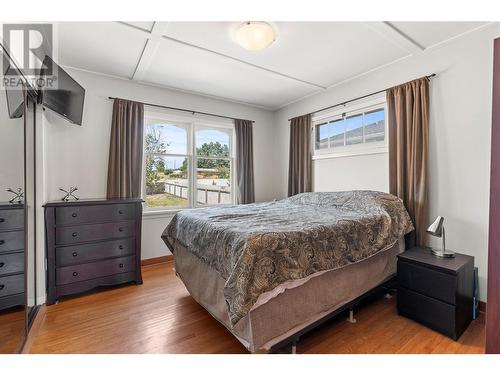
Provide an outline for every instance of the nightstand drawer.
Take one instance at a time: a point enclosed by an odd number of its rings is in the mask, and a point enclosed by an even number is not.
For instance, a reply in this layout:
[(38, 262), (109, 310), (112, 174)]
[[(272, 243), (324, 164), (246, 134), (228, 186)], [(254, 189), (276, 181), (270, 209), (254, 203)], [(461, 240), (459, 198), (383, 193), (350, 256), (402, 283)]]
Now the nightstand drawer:
[(398, 276), (399, 284), (404, 287), (430, 297), (435, 298), (452, 305), (456, 305), (456, 285), (457, 281), (456, 276), (421, 266), (398, 259)]
[(446, 303), (426, 296), (407, 289), (403, 287), (398, 287), (397, 300), (398, 310), (400, 314), (406, 316), (456, 340), (461, 333), (456, 331), (456, 307)]

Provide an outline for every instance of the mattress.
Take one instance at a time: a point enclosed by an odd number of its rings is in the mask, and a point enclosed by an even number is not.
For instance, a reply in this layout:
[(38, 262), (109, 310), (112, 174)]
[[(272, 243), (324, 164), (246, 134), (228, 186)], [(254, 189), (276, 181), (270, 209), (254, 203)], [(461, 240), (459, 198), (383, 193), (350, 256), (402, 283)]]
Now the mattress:
[(216, 270), (177, 241), (173, 243), (176, 272), (193, 298), (221, 323), (251, 352), (267, 352), (276, 344), (374, 288), (395, 275), (397, 254), (404, 252), (404, 239), (400, 238), (396, 243), (359, 262), (337, 269), (316, 273), (300, 280), (292, 280), (282, 284), (270, 291), (260, 295), (257, 301), (246, 315), (235, 324), (232, 324), (229, 318), (224, 290), (225, 281)]

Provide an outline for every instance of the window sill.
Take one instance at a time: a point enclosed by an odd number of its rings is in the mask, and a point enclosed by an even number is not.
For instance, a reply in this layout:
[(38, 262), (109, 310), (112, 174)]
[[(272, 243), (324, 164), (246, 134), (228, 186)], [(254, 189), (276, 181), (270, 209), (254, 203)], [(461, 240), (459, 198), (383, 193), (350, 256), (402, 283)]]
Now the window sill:
[(359, 156), (374, 154), (379, 154), (388, 153), (388, 149), (385, 147), (379, 147), (381, 148), (376, 148), (359, 151), (351, 151), (332, 153), (328, 153), (313, 155), (312, 160), (318, 160), (335, 158), (339, 158)]
[(180, 209), (157, 210), (143, 211), (143, 215), (142, 216), (144, 220), (150, 220), (159, 218), (172, 217), (177, 213), (183, 209), (178, 208)]
[(193, 207), (177, 208), (158, 210), (143, 210), (142, 218), (145, 220), (150, 220), (158, 218), (173, 217), (177, 213), (181, 211), (189, 210), (193, 209), (210, 208), (222, 206), (228, 206), (237, 205), (234, 201), (233, 203), (216, 205), (201, 206)]

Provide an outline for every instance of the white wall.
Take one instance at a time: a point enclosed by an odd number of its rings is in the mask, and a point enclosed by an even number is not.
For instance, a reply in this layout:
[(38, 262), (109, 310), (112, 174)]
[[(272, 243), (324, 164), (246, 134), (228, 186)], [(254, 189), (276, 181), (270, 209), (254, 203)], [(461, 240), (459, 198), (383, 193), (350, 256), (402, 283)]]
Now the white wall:
[[(105, 197), (112, 108), (112, 101), (107, 98), (111, 96), (190, 109), (255, 120), (254, 131), (256, 197), (258, 201), (270, 200), (274, 195), (272, 187), (277, 185), (275, 172), (269, 162), (273, 155), (273, 139), (268, 135), (273, 121), (273, 113), (256, 108), (235, 103), (139, 84), (126, 80), (117, 79), (76, 70), (68, 69), (69, 73), (86, 89), (86, 93), (83, 122), (82, 126), (72, 125), (49, 110), (44, 111), (44, 163), (45, 191), (43, 195), (43, 201), (59, 200), (62, 196), (59, 187), (79, 186), (78, 194), (82, 198), (100, 198)], [(144, 259), (170, 254), (159, 236), (173, 215), (144, 216), (143, 227), (142, 255)]]
[[(281, 196), (286, 196), (287, 182), (289, 124), (286, 119), (388, 87), (390, 87), (431, 73), (438, 73), (431, 83), (430, 124), (430, 209), (429, 220), (437, 215), (442, 215), (446, 218), (447, 244), (450, 249), (474, 256), (480, 279), (480, 299), (486, 300), (487, 255), (488, 235), (490, 152), (493, 39), (500, 36), (500, 24), (494, 24), (480, 30), (365, 75), (283, 108), (276, 113), (276, 124), (279, 143), (276, 147), (280, 166), (276, 170), (281, 176)], [(367, 177), (380, 155), (374, 156), (370, 162), (348, 158), (342, 161), (337, 159), (328, 162), (328, 168), (315, 167), (316, 176), (315, 185), (322, 190), (342, 190), (349, 186), (360, 187), (367, 183)], [(343, 176), (348, 181), (342, 182), (337, 181)], [(436, 239), (431, 239), (431, 244), (438, 245)]]
[(372, 190), (388, 192), (389, 188), (388, 173), (388, 153), (378, 153), (376, 154), (370, 154), (353, 156), (319, 159), (313, 161), (313, 187), (314, 191), (334, 191), (357, 190)]

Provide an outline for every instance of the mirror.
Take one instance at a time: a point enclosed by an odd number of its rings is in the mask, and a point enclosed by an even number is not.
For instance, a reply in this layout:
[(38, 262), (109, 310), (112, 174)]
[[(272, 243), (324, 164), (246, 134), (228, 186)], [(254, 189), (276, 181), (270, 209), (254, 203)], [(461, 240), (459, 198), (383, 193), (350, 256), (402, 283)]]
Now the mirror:
[[(22, 349), (38, 308), (36, 294), (36, 144), (36, 126), (37, 92), (30, 85), (25, 77), (10, 60), (8, 64), (2, 64), (0, 103), (0, 353), (19, 353)], [(0, 44), (1, 49), (8, 58), (8, 55)]]
[[(24, 272), (25, 264), (24, 199), (12, 200), (16, 194), (25, 190), (24, 179), (24, 132), (25, 128), (23, 115), (15, 114), (16, 118), (10, 119), (6, 92), (3, 88), (0, 94), (0, 266), (0, 353), (14, 353), (19, 351), (24, 341), (25, 333), (25, 276)], [(13, 96), (10, 101), (11, 105), (17, 98)], [(22, 105), (22, 90), (20, 96)], [(1, 77), (3, 83), (3, 71)]]

